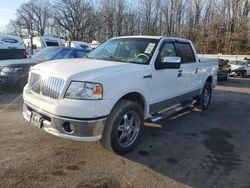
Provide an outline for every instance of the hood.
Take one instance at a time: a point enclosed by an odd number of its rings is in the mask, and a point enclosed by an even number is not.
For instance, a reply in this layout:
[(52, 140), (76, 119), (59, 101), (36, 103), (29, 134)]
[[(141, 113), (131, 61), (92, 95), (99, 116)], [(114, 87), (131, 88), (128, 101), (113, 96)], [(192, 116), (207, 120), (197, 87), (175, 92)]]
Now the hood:
[(135, 64), (119, 62), (112, 61), (100, 60), (92, 59), (83, 58), (79, 59), (67, 59), (51, 61), (40, 64), (33, 67), (32, 70), (37, 70), (41, 72), (41, 74), (46, 74), (46, 73), (59, 75), (67, 78), (71, 78), (73, 80), (80, 80), (88, 78), (89, 80), (93, 80), (95, 78), (108, 75), (114, 73), (116, 73), (122, 71), (126, 71), (129, 66), (143, 66)]
[(33, 65), (39, 63), (39, 62), (31, 58), (26, 58), (28, 59), (21, 59), (5, 60), (1, 60), (0, 63), (0, 67), (28, 67)]

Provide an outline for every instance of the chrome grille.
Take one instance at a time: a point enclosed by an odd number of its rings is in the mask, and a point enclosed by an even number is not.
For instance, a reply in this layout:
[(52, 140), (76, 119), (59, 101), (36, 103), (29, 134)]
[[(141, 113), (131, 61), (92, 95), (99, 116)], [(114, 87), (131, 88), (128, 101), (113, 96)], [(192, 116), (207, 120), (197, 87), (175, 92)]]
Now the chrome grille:
[(39, 74), (31, 73), (29, 83), (32, 91), (41, 95), (55, 99), (58, 99), (60, 94), (61, 94), (65, 81), (63, 79), (52, 76), (45, 77), (41, 77)]

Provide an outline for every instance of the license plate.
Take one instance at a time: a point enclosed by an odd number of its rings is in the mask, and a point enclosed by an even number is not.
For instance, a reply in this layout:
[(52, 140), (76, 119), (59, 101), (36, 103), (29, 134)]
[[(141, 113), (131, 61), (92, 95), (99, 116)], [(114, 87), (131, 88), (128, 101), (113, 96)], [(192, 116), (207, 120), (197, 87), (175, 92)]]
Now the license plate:
[(42, 128), (42, 116), (38, 114), (33, 112), (31, 116), (30, 123), (31, 121), (31, 124), (38, 128)]

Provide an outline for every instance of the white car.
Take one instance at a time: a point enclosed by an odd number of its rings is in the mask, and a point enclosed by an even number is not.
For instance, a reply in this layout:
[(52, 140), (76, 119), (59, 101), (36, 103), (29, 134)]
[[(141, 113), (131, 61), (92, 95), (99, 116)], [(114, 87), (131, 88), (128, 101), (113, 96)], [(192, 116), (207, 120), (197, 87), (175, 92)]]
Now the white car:
[(233, 76), (242, 76), (244, 78), (250, 75), (250, 62), (246, 60), (241, 60), (243, 61), (230, 61), (229, 63), (231, 66), (231, 71), (230, 75)]
[[(23, 91), (24, 103), (23, 114), (25, 119), (33, 124), (51, 134), (64, 138), (81, 141), (94, 141), (101, 140), (101, 143), (108, 149), (120, 154), (125, 154), (131, 151), (137, 144), (143, 132), (144, 124), (144, 119), (150, 116), (152, 122), (158, 121), (186, 107), (194, 104), (202, 109), (207, 109), (209, 105), (212, 94), (212, 88), (216, 86), (217, 82), (217, 76), (218, 62), (215, 60), (210, 60), (202, 61), (198, 59), (194, 48), (191, 41), (183, 39), (167, 37), (145, 36), (132, 36), (115, 38), (109, 40), (93, 51), (84, 59), (59, 60), (34, 66), (30, 72), (29, 81)], [(181, 104), (177, 108), (173, 108), (165, 113), (159, 113), (159, 111), (177, 104)]]

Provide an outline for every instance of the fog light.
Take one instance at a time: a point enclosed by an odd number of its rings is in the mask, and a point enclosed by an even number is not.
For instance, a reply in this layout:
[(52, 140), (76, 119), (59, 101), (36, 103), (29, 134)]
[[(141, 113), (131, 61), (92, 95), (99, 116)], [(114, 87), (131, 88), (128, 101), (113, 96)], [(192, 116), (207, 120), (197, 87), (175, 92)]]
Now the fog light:
[(68, 122), (64, 122), (62, 126), (63, 129), (66, 133), (71, 134), (74, 132), (74, 126), (72, 125)]

